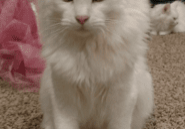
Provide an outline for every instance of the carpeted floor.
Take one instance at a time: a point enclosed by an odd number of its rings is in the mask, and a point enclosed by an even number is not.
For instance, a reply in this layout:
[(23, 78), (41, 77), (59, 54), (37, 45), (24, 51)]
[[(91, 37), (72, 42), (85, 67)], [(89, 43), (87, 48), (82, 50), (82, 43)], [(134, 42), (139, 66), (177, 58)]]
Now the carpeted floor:
[[(147, 123), (145, 129), (185, 129), (185, 34), (172, 34), (165, 36), (154, 36), (152, 40), (149, 44), (148, 58), (149, 60), (148, 65), (149, 63), (151, 73), (152, 73), (154, 85), (155, 99), (155, 109), (153, 115), (149, 118)], [(0, 129), (40, 129), (39, 125), (42, 119), (42, 115), (38, 101), (38, 93), (26, 93), (14, 90), (6, 82), (0, 81)]]

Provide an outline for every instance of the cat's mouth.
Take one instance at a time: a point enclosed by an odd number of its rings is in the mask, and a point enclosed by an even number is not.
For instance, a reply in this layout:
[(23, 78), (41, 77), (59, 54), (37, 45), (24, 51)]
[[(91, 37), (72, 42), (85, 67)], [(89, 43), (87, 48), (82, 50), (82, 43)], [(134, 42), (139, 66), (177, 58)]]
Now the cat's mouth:
[(89, 31), (84, 27), (83, 26), (79, 28), (78, 27), (77, 31)]
[(90, 31), (88, 29), (82, 26), (82, 27), (77, 28), (76, 31), (76, 32), (80, 33), (84, 33), (82, 34), (87, 33)]

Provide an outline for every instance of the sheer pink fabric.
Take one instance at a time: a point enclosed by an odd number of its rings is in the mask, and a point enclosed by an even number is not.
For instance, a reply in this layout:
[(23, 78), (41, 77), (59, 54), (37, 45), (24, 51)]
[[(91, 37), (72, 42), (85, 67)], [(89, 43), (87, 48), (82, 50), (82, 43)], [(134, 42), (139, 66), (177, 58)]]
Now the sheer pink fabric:
[(14, 87), (19, 88), (23, 88), (27, 91), (38, 91), (40, 78), (45, 66), (45, 64), (40, 55), (42, 45), (41, 44), (39, 38), (36, 21), (34, 13), (31, 8), (30, 4), (28, 0), (0, 0), (0, 77), (4, 79), (9, 81)]

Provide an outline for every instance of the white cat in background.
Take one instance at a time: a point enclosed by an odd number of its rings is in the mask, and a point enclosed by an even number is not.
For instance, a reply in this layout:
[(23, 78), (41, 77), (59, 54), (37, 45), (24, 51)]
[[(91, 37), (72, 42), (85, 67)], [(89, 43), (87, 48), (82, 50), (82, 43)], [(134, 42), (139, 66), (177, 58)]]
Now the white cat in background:
[(152, 79), (147, 67), (146, 56), (147, 45), (144, 41), (146, 37), (146, 33), (149, 29), (150, 20), (149, 15), (149, 0), (61, 0), (38, 0), (39, 11), (38, 14), (40, 24), (39, 26), (41, 33), (41, 40), (44, 44), (42, 53), (46, 61), (46, 68), (41, 82), (40, 97), (41, 107), (44, 114), (43, 118), (42, 127), (46, 129), (141, 129), (152, 111), (153, 105), (153, 94)]
[(174, 27), (173, 32), (185, 32), (185, 4), (180, 1), (176, 1), (172, 3), (171, 6), (172, 10), (176, 10), (176, 11), (178, 14), (177, 22), (178, 24)]
[(161, 4), (157, 5), (153, 8), (151, 10), (151, 20), (152, 30), (151, 34), (155, 35), (160, 34), (158, 35), (163, 35), (170, 34), (172, 32), (185, 32), (185, 4), (180, 1), (176, 1), (170, 4)]

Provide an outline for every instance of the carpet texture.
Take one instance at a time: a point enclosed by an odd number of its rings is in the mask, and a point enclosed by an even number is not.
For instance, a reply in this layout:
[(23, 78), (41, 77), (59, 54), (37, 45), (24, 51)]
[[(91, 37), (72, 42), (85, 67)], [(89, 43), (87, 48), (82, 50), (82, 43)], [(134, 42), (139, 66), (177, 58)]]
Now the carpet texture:
[[(153, 77), (155, 100), (155, 108), (152, 116), (147, 121), (145, 129), (185, 129), (185, 33), (179, 34), (174, 34), (163, 36), (153, 36), (152, 42), (149, 42), (148, 63), (150, 67), (150, 71)], [(0, 129), (40, 129), (39, 125), (42, 119), (42, 115), (39, 104), (38, 99), (38, 93), (26, 93), (18, 91), (10, 87), (8, 83), (0, 81)]]

